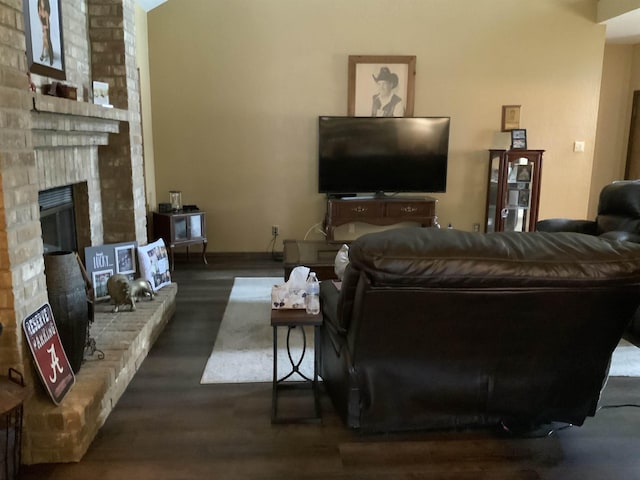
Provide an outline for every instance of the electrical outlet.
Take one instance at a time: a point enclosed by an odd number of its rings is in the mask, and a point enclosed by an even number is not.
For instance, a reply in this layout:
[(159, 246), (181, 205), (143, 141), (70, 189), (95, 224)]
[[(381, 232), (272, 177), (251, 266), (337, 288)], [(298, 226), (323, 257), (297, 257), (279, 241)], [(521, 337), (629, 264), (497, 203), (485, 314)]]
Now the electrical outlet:
[(275, 237), (279, 235), (279, 226), (277, 225), (272, 225), (272, 236)]
[(473, 226), (473, 231), (475, 232), (479, 232), (480, 230), (480, 224), (478, 223), (474, 223)]

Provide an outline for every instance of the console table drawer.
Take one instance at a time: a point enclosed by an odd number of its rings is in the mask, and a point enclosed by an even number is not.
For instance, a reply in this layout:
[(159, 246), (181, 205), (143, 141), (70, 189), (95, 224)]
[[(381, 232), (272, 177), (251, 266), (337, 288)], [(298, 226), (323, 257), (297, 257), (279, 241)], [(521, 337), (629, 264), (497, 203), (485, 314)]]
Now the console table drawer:
[(436, 199), (429, 197), (396, 197), (398, 198), (368, 199), (328, 199), (324, 227), (328, 240), (333, 242), (335, 228), (346, 223), (361, 222), (381, 226), (390, 225), (406, 221), (416, 222), (425, 227), (437, 224), (436, 209)]
[(403, 202), (397, 201), (395, 202), (386, 204), (386, 211), (385, 216), (392, 217), (402, 217), (406, 218), (415, 217), (430, 217), (435, 215), (435, 202), (421, 202), (411, 201)]
[(336, 202), (332, 204), (333, 216), (336, 218), (352, 218), (356, 219), (361, 218), (376, 218), (384, 216), (384, 204), (381, 202), (362, 202), (349, 200), (340, 203)]

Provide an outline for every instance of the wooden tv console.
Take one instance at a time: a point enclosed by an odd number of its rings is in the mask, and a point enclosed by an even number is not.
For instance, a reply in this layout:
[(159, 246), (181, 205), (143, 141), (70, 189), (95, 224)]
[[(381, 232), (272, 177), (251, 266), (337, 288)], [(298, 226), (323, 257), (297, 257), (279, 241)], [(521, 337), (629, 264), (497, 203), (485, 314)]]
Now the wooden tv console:
[(334, 198), (328, 198), (324, 227), (328, 241), (334, 240), (334, 233), (335, 227), (352, 222), (363, 222), (369, 224), (381, 226), (391, 225), (405, 221), (418, 222), (424, 227), (437, 225), (437, 218), (435, 210), (437, 200), (432, 197), (423, 197), (360, 198), (356, 197), (338, 199)]

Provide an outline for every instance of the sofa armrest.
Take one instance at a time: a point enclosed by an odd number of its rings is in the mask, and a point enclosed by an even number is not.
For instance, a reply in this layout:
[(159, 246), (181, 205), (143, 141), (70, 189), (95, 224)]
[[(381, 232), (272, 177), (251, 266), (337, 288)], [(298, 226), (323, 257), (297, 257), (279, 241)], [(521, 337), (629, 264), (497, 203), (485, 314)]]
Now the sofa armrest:
[(624, 241), (632, 242), (636, 243), (640, 243), (640, 235), (638, 234), (626, 231), (611, 231), (603, 233), (599, 237), (611, 240)]
[(597, 235), (597, 224), (595, 221), (587, 220), (579, 220), (559, 218), (553, 218), (551, 219), (541, 220), (536, 223), (536, 231), (547, 232), (574, 232), (592, 235)]
[(325, 280), (320, 283), (320, 294), (323, 316), (323, 321), (331, 326), (331, 330), (337, 334), (344, 335), (346, 332), (340, 325), (338, 320), (339, 312), (338, 313), (340, 293), (333, 281), (329, 280)]

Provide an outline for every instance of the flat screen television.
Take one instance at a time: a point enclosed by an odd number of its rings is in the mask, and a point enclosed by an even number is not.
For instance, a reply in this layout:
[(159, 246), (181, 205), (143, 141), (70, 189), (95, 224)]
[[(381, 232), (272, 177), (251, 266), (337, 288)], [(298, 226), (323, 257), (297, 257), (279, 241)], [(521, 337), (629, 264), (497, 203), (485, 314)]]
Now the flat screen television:
[(450, 117), (354, 117), (320, 116), (318, 141), (319, 163), (318, 192), (336, 196), (363, 193), (374, 193), (379, 196), (387, 193), (410, 192), (436, 193), (446, 191)]

